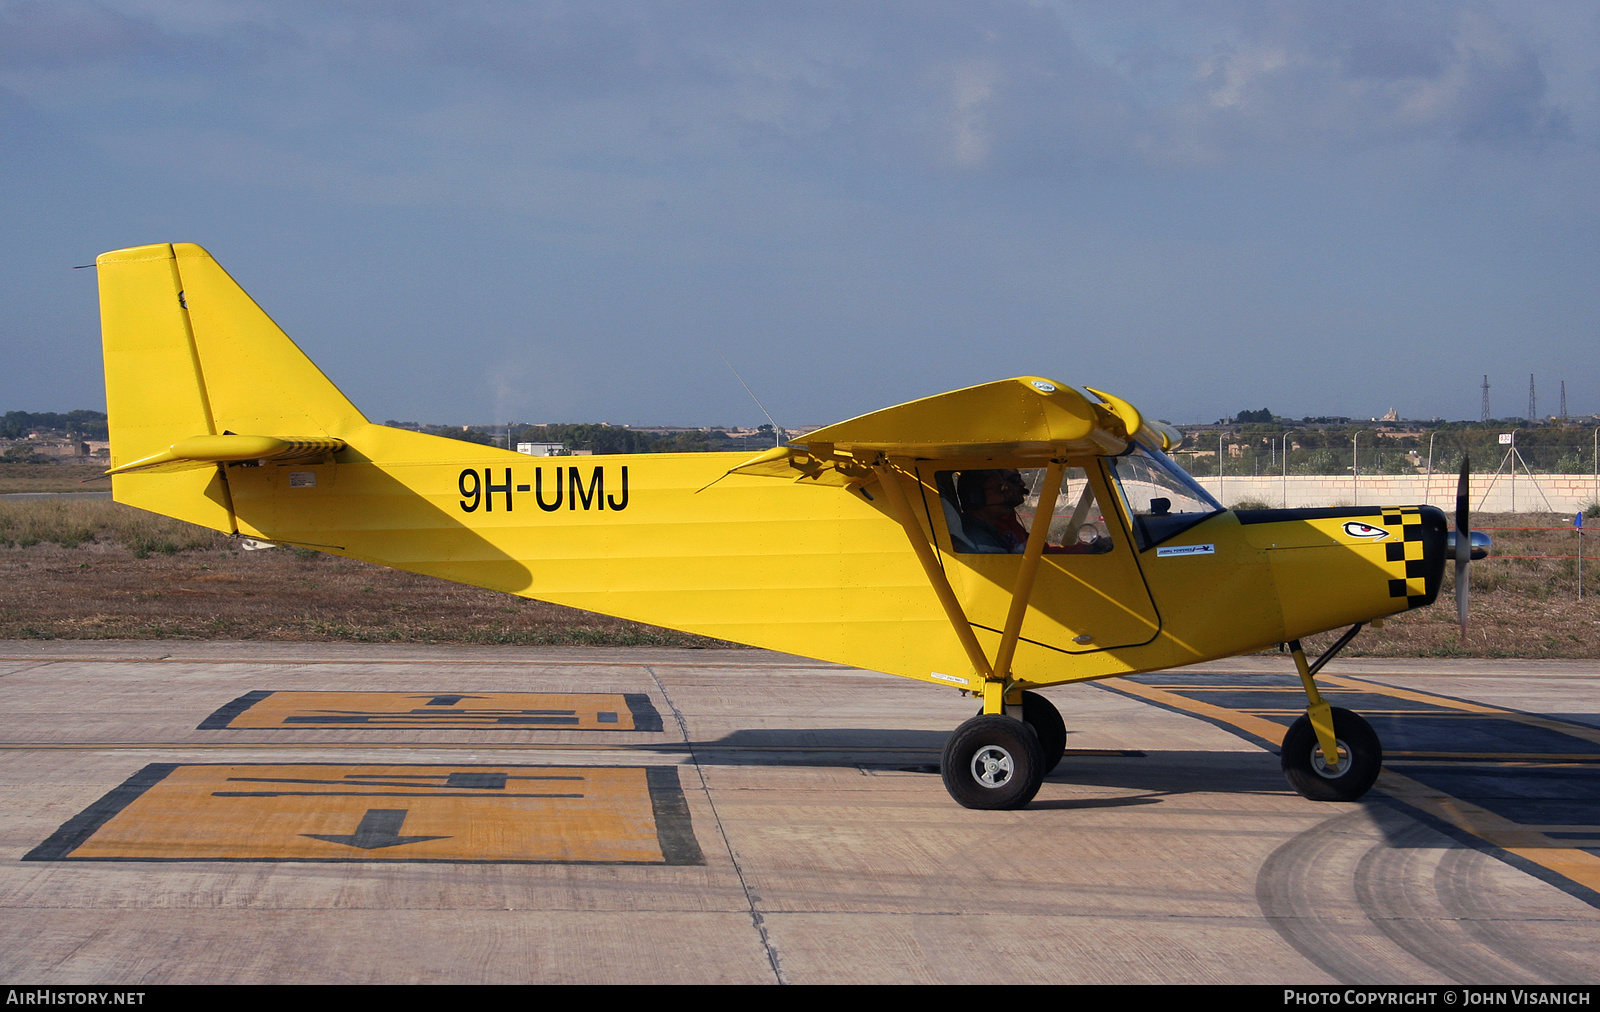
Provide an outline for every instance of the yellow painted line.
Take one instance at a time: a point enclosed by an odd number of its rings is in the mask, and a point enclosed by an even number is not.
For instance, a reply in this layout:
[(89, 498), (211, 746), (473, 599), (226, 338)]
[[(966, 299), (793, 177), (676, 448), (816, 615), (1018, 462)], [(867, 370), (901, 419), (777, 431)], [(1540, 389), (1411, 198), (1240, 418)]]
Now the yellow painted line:
[[(1568, 722), (1539, 715), (1522, 713), (1501, 708), (1463, 702), (1425, 693), (1379, 685), (1380, 690), (1395, 697), (1419, 701), (1481, 715), (1491, 715), (1507, 720), (1564, 734), (1595, 743), (1600, 744), (1600, 728)], [(1321, 676), (1336, 684), (1377, 684), (1356, 682), (1347, 676)]]
[(1600, 763), (1600, 754), (1524, 753), (1417, 751), (1386, 751), (1384, 758), (1476, 760), (1525, 764), (1534, 763), (1560, 763), (1564, 765)]
[[(1476, 805), (1430, 787), (1387, 768), (1381, 774), (1377, 786), (1391, 796), (1435, 816), (1487, 842), (1594, 891), (1600, 892), (1600, 857), (1572, 846), (1567, 841), (1551, 839), (1537, 827), (1524, 826)], [(1231, 725), (1281, 746), (1285, 727), (1263, 719), (1134, 682), (1122, 682), (1118, 689)], [(1512, 718), (1529, 716), (1398, 689), (1395, 695), (1417, 701), (1447, 703), (1458, 709), (1471, 709), (1487, 715)], [(1541, 718), (1526, 722), (1571, 734), (1564, 722)], [(1350, 680), (1341, 678), (1337, 681), (1348, 684)]]
[[(1362, 707), (1360, 713), (1365, 716), (1377, 715), (1390, 716), (1426, 716), (1432, 718), (1455, 719), (1479, 719), (1484, 715), (1478, 714), (1450, 713), (1441, 713), (1408, 709), (1393, 710)], [(1239, 711), (1264, 716), (1296, 716), (1307, 711), (1302, 707), (1286, 709), (1251, 707)]]
[[(1303, 710), (1252, 709), (1244, 711), (1223, 707), (1149, 685), (1126, 680), (1117, 683), (1117, 689), (1232, 725), (1280, 746), (1287, 729), (1276, 722), (1263, 719), (1259, 714), (1299, 715)], [(1460, 712), (1446, 714), (1411, 711), (1365, 710), (1361, 712), (1402, 716), (1417, 716), (1459, 718), (1492, 716), (1554, 731), (1600, 744), (1600, 729), (1540, 716), (1462, 702), (1405, 690), (1393, 690), (1393, 696), (1419, 702), (1448, 706)], [(1411, 753), (1411, 755), (1450, 756), (1466, 755), (1476, 757), (1533, 760), (1588, 760), (1600, 757), (1582, 754), (1504, 753)], [(1349, 677), (1328, 678), (1341, 685), (1353, 684)], [(1377, 691), (1387, 691), (1387, 687), (1379, 686)], [(1397, 756), (1408, 753), (1391, 753)]]
[(1502, 708), (1451, 699), (1422, 692), (1356, 680), (1348, 676), (1320, 674), (1318, 679), (1326, 685), (1359, 692), (1378, 693), (1396, 698), (1425, 703), (1443, 708), (1478, 714), (1507, 714)]
[(1543, 729), (1550, 730), (1595, 743), (1600, 744), (1600, 729), (1532, 714), (1526, 714), (1507, 711), (1501, 711), (1500, 716), (1504, 719)]
[(1393, 797), (1428, 813), (1497, 847), (1565, 877), (1591, 890), (1600, 892), (1600, 857), (1572, 846), (1567, 841), (1553, 840), (1537, 827), (1521, 825), (1471, 803), (1444, 793), (1390, 770), (1384, 770), (1377, 785)]
[(1215, 691), (1277, 693), (1303, 693), (1303, 689), (1297, 685), (1272, 686), (1177, 683), (1170, 684), (1148, 683), (1141, 683), (1150, 687), (1176, 691)]
[(1129, 680), (1123, 680), (1112, 686), (1115, 690), (1137, 696), (1198, 715), (1208, 717), (1234, 726), (1280, 747), (1287, 728), (1282, 724), (1206, 702), (1189, 698), (1180, 694)]
[(126, 860), (353, 860), (664, 863), (646, 767), (269, 764), (174, 765), (59, 859)]
[[(338, 729), (551, 730), (662, 731), (661, 719), (644, 694), (595, 693), (302, 691), (255, 692), (237, 700), (200, 725), (205, 729), (284, 729), (307, 730)], [(641, 713), (646, 726), (635, 723)]]
[[(1407, 710), (1397, 711), (1363, 709), (1363, 713), (1386, 714), (1405, 716), (1427, 716), (1432, 718), (1466, 716), (1478, 717), (1491, 716), (1565, 734), (1600, 744), (1600, 729), (1537, 715), (1517, 712), (1498, 707), (1452, 699), (1423, 692), (1361, 681), (1348, 676), (1319, 674), (1318, 679), (1326, 690), (1388, 696), (1426, 704), (1455, 712), (1451, 713), (1430, 713)], [(1295, 688), (1204, 686), (1192, 685), (1146, 686), (1150, 688), (1169, 688), (1181, 691), (1302, 691)], [(1299, 714), (1302, 710), (1279, 711), (1263, 708), (1251, 708), (1254, 713)]]

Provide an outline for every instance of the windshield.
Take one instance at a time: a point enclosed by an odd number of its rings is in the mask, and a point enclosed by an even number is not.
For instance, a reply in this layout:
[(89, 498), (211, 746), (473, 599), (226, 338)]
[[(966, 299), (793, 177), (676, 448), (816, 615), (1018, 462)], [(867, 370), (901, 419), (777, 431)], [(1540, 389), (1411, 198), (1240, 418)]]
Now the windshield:
[(1224, 509), (1198, 483), (1162, 452), (1135, 442), (1128, 453), (1114, 459), (1114, 475), (1133, 520), (1134, 530), (1141, 552), (1173, 537)]

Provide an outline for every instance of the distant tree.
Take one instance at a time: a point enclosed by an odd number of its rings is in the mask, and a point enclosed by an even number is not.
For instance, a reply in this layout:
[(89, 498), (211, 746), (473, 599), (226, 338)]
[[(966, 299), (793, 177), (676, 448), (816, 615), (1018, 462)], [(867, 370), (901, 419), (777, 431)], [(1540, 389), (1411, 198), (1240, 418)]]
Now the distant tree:
[(437, 430), (437, 434), (477, 444), (498, 446), (503, 444), (498, 436), (489, 432), (478, 428), (449, 426)]
[(103, 440), (108, 438), (107, 419), (106, 413), (80, 409), (64, 413), (9, 411), (0, 420), (0, 438), (24, 438), (34, 431), (62, 432), (83, 439)]
[(1267, 407), (1257, 410), (1247, 410), (1239, 412), (1235, 417), (1236, 423), (1271, 423), (1273, 419), (1272, 412)]

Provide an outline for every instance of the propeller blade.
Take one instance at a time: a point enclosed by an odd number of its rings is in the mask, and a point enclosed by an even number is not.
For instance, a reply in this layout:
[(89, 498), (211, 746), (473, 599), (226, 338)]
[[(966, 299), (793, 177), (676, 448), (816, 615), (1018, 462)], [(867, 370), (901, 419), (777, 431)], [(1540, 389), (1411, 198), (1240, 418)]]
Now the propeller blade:
[(1469, 585), (1467, 573), (1470, 557), (1469, 472), (1469, 457), (1464, 455), (1458, 483), (1456, 511), (1455, 564), (1455, 591), (1459, 625), (1464, 636), (1467, 628)]

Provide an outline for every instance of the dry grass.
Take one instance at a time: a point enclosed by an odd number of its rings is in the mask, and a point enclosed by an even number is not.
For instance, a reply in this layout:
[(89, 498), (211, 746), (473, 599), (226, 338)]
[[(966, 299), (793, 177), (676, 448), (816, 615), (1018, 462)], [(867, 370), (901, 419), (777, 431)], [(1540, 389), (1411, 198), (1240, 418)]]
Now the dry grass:
[[(0, 500), (0, 638), (205, 638), (388, 642), (727, 646), (708, 639), (299, 549), (244, 552), (214, 532), (108, 501)], [(1352, 656), (1600, 657), (1600, 560), (1585, 560), (1587, 597), (1576, 600), (1575, 562), (1570, 559), (1516, 559), (1509, 556), (1577, 554), (1569, 517), (1481, 516), (1479, 527), (1560, 527), (1545, 531), (1494, 530), (1494, 557), (1472, 565), (1472, 628), (1463, 640), (1455, 623), (1452, 574), (1448, 571), (1438, 605), (1389, 619), (1382, 630), (1366, 630), (1349, 649)], [(1587, 553), (1600, 556), (1599, 546), (1586, 534)]]
[[(1469, 630), (1464, 638), (1457, 625), (1453, 565), (1448, 566), (1438, 602), (1430, 608), (1409, 612), (1388, 620), (1382, 629), (1364, 631), (1349, 649), (1351, 656), (1457, 656), (1547, 658), (1600, 658), (1600, 557), (1600, 531), (1583, 535), (1585, 599), (1578, 601), (1577, 564), (1573, 558), (1517, 558), (1521, 556), (1577, 556), (1578, 540), (1569, 516), (1541, 514), (1485, 514), (1473, 518), (1473, 528), (1488, 531), (1495, 543), (1489, 558), (1472, 564), (1469, 570)], [(1543, 530), (1519, 530), (1510, 528), (1554, 528)]]
[(69, 549), (96, 543), (121, 545), (141, 560), (152, 554), (172, 555), (185, 551), (226, 549), (229, 540), (214, 531), (106, 500), (54, 499), (0, 501), (0, 548), (28, 548), (45, 542)]
[(101, 474), (108, 465), (106, 460), (95, 463), (68, 461), (52, 463), (30, 463), (0, 462), (0, 493), (109, 491), (111, 482)]
[(652, 645), (726, 647), (728, 643), (290, 547), (246, 553), (215, 532), (108, 501), (13, 500), (0, 504), (0, 638), (125, 639), (229, 639), (549, 645)]

